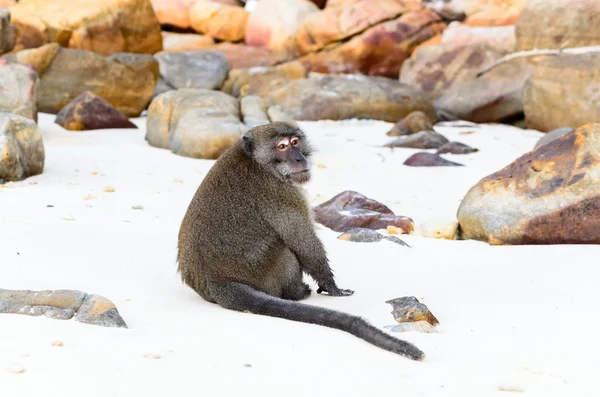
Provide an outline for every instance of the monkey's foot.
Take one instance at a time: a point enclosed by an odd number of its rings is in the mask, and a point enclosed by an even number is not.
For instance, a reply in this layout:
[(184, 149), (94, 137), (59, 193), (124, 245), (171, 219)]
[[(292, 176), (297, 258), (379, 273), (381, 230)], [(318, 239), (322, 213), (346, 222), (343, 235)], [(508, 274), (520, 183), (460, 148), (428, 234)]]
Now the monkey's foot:
[(329, 295), (334, 296), (348, 296), (353, 295), (354, 291), (349, 289), (342, 289), (336, 288), (331, 291), (327, 291), (319, 287), (317, 290), (317, 293), (320, 294), (323, 292), (327, 292)]
[(284, 289), (282, 297), (284, 299), (292, 300), (296, 300), (296, 301), (305, 299), (309, 297), (312, 291), (307, 283), (302, 283), (299, 288), (292, 288)]

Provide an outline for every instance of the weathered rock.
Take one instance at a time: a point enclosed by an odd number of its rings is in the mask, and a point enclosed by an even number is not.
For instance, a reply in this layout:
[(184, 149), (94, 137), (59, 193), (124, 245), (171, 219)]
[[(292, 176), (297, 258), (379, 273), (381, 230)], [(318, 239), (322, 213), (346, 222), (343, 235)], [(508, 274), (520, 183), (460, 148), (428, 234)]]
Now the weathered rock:
[(122, 53), (107, 57), (88, 51), (61, 48), (58, 44), (52, 43), (41, 47), (3, 56), (10, 61), (22, 64), (30, 64), (40, 77), (37, 93), (38, 111), (55, 114), (83, 92), (88, 91), (100, 96), (128, 117), (136, 117), (145, 109), (151, 98), (159, 76), (158, 63), (151, 55)]
[(296, 122), (296, 119), (288, 112), (279, 105), (273, 105), (268, 107), (267, 112), (269, 119), (273, 122), (287, 122), (293, 124)]
[(382, 23), (368, 29), (363, 33), (333, 47), (303, 56), (299, 60), (311, 71), (323, 73), (357, 73), (394, 78), (398, 76), (402, 64), (410, 55), (412, 48), (441, 32), (445, 26), (437, 14), (430, 10), (424, 10), (407, 13), (396, 19)]
[(504, 26), (470, 26), (464, 23), (454, 22), (449, 24), (442, 34), (440, 43), (447, 46), (452, 45), (464, 45), (485, 44), (487, 47), (492, 48), (504, 53), (508, 53), (513, 52), (516, 46), (515, 29), (514, 25)]
[(432, 105), (428, 98), (420, 91), (391, 79), (358, 75), (342, 75), (336, 76), (309, 74), (309, 78), (294, 80), (283, 86), (270, 92), (265, 99), (268, 106), (278, 104), (298, 120), (316, 120), (327, 119), (338, 120), (354, 118), (361, 118), (374, 119), (395, 122), (416, 110), (424, 111), (432, 120), (436, 118)]
[(328, 5), (324, 11), (312, 14), (306, 17), (295, 33), (296, 55), (304, 55), (318, 51), (337, 42), (345, 40), (379, 23), (397, 18), (410, 11), (422, 9), (421, 5), (416, 1), (384, 0), (359, 0), (338, 4)]
[(576, 128), (586, 123), (593, 122), (600, 122), (600, 102), (596, 88), (600, 83), (600, 53), (589, 53), (587, 54), (551, 57), (537, 64), (530, 78), (526, 83), (523, 94), (523, 103), (526, 120), (528, 126), (539, 131), (547, 132), (557, 128), (566, 127)]
[(517, 50), (546, 49), (554, 49), (574, 47), (593, 46), (600, 45), (600, 32), (598, 28), (600, 21), (600, 2), (593, 0), (530, 0), (521, 14), (516, 24)]
[(439, 147), (436, 153), (439, 154), (468, 154), (480, 151), (465, 144), (458, 142), (449, 142)]
[(190, 25), (196, 31), (219, 40), (234, 41), (238, 41), (243, 40), (248, 16), (248, 12), (242, 7), (235, 5), (226, 4), (215, 1), (205, 0), (198, 0), (190, 8), (189, 13)]
[(452, 0), (461, 5), (467, 17), (465, 22), (472, 26), (501, 26), (514, 25), (526, 4), (532, 0)]
[(94, 325), (109, 327), (127, 328), (126, 324), (119, 314), (114, 304), (104, 297), (97, 295), (89, 295), (83, 292), (72, 290), (47, 290), (41, 291), (19, 290), (8, 290), (0, 289), (0, 313), (24, 314), (34, 316), (44, 315), (49, 318), (67, 320), (75, 317), (76, 321)]
[(391, 225), (401, 229), (405, 233), (413, 232), (414, 224), (411, 218), (396, 215), (386, 206), (357, 192), (351, 191), (344, 191), (318, 206), (314, 207), (315, 221), (335, 231), (344, 232), (355, 228), (384, 229)]
[(395, 124), (392, 128), (387, 134), (389, 136), (401, 136), (408, 135), (422, 131), (427, 130), (433, 130), (433, 124), (429, 118), (424, 112), (420, 111), (414, 111), (409, 114), (404, 118)]
[(249, 46), (266, 47), (284, 53), (290, 57), (295, 53), (295, 42), (294, 37), (297, 29), (304, 19), (310, 15), (319, 11), (318, 7), (308, 0), (261, 0), (251, 14), (246, 25), (245, 41)]
[(150, 145), (169, 149), (176, 154), (189, 157), (208, 159), (216, 159), (235, 142), (240, 139), (245, 127), (240, 121), (239, 106), (236, 99), (222, 92), (203, 89), (181, 89), (162, 94), (155, 98), (150, 105), (148, 113), (146, 139)]
[(428, 220), (430, 221), (423, 222), (418, 225), (418, 227), (413, 234), (423, 237), (439, 239), (454, 240), (457, 235), (458, 229), (458, 222), (452, 221)]
[(189, 11), (192, 6), (197, 0), (151, 0), (152, 5), (158, 20), (159, 20), (160, 24), (174, 26), (183, 29), (190, 28), (190, 24)]
[(8, 8), (16, 4), (18, 2), (15, 0), (0, 0), (0, 7), (7, 8)]
[(257, 96), (246, 96), (240, 99), (240, 104), (241, 112), (243, 117), (243, 121), (247, 128), (252, 128), (259, 125), (267, 124), (270, 122), (267, 114), (267, 110), (264, 103), (263, 99)]
[(155, 55), (160, 67), (161, 84), (163, 88), (165, 84), (172, 89), (191, 88), (220, 89), (227, 76), (229, 68), (228, 60), (222, 53), (215, 51), (203, 51), (175, 52), (161, 52)]
[(123, 128), (138, 128), (129, 119), (106, 101), (91, 92), (84, 92), (64, 107), (57, 115), (55, 123), (68, 130), (76, 131), (102, 129)]
[(423, 131), (413, 134), (399, 137), (385, 145), (386, 147), (401, 148), (432, 149), (436, 149), (450, 142), (447, 138), (442, 135), (431, 130)]
[(547, 133), (537, 142), (534, 148), (534, 150), (541, 146), (546, 144), (552, 141), (557, 138), (562, 136), (573, 131), (574, 129), (572, 128), (565, 127), (561, 128), (558, 128)]
[(399, 323), (422, 321), (425, 321), (434, 326), (439, 324), (437, 318), (433, 315), (425, 304), (419, 302), (417, 298), (413, 296), (405, 297), (397, 298), (386, 301), (386, 303), (392, 305), (393, 310), (391, 312), (395, 320)]
[(480, 77), (452, 87), (444, 91), (434, 104), (439, 115), (449, 119), (457, 119), (470, 121), (478, 123), (504, 122), (523, 114), (523, 88), (534, 68), (524, 59), (517, 59), (501, 65)]
[(173, 52), (184, 51), (192, 51), (205, 49), (214, 45), (216, 41), (211, 37), (197, 34), (187, 33), (180, 33), (168, 32), (162, 31), (163, 43), (163, 51)]
[(392, 332), (409, 332), (414, 331), (426, 333), (438, 333), (437, 329), (426, 321), (422, 320), (419, 321), (406, 323), (402, 323), (391, 326), (384, 326), (384, 328), (388, 329)]
[(0, 179), (7, 181), (19, 181), (31, 176), (41, 174), (44, 168), (45, 154), (42, 136), (39, 131), (36, 123), (30, 119), (25, 117), (10, 113), (0, 112)]
[(229, 72), (228, 78), (222, 88), (223, 91), (235, 96), (253, 95), (264, 96), (279, 87), (294, 79), (303, 79), (307, 77), (307, 72), (302, 63), (295, 61), (271, 67), (257, 67), (241, 69), (234, 69)]
[(2, 7), (2, 4), (0, 4), (0, 55), (10, 51), (14, 48), (16, 41), (16, 30), (15, 26), (11, 23), (11, 19), (10, 14), (8, 10)]
[(338, 238), (338, 239), (347, 241), (356, 242), (370, 243), (374, 242), (378, 242), (382, 240), (387, 240), (403, 246), (410, 246), (397, 237), (393, 236), (386, 236), (379, 233), (375, 230), (364, 228), (353, 228), (342, 234)]
[(207, 48), (208, 49), (218, 51), (227, 57), (231, 69), (238, 69), (265, 66), (273, 66), (287, 59), (286, 55), (265, 47), (254, 47), (242, 44), (224, 42)]
[(404, 161), (404, 165), (416, 167), (421, 167), (444, 166), (463, 166), (463, 164), (453, 162), (445, 159), (434, 153), (423, 152), (419, 152), (414, 154)]
[(17, 49), (37, 48), (47, 43), (55, 42), (66, 48), (90, 50), (103, 55), (109, 55), (121, 52), (140, 53), (154, 53), (162, 50), (162, 37), (160, 31), (160, 26), (149, 0), (88, 0), (83, 8), (80, 0), (22, 0), (10, 9), (13, 21), (17, 28)]
[(587, 124), (519, 158), (503, 169), (483, 179), (471, 188), (462, 202), (457, 214), (463, 238), (486, 241), (492, 244), (600, 244), (600, 238), (600, 128), (600, 124)]
[(37, 114), (36, 95), (38, 80), (37, 74), (29, 66), (14, 64), (9, 64), (0, 58), (0, 112), (9, 112), (32, 119), (37, 122)]

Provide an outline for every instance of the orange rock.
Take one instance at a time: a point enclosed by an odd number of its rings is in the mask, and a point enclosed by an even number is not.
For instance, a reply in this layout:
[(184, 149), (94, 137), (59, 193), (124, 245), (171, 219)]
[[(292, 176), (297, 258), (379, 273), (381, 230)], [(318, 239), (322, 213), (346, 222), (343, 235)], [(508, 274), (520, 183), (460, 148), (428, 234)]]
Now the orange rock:
[(530, 0), (467, 0), (463, 2), (467, 18), (464, 23), (471, 26), (501, 26), (514, 25), (524, 8)]
[(190, 28), (189, 11), (192, 6), (197, 0), (151, 0), (153, 8), (160, 23), (164, 25), (170, 25), (184, 29)]
[(208, 0), (199, 0), (191, 7), (189, 12), (190, 24), (193, 29), (199, 32), (220, 40), (233, 41), (239, 41), (243, 39), (248, 17), (248, 12), (242, 7), (230, 5)]
[(212, 37), (196, 34), (190, 34), (166, 32), (162, 31), (163, 41), (163, 50), (171, 52), (188, 51), (201, 49), (205, 49), (215, 44), (214, 40)]

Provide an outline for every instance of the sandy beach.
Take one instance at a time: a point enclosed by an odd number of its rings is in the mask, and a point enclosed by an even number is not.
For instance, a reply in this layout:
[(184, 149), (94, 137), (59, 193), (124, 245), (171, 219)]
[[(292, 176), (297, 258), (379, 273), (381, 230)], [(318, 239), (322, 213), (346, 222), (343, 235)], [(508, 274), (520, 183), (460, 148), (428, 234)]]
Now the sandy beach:
[[(305, 396), (309, 395), (382, 396), (498, 396), (516, 393), (529, 396), (593, 396), (597, 393), (594, 379), (600, 348), (595, 332), (600, 322), (594, 311), (600, 304), (598, 246), (539, 246), (493, 247), (481, 242), (440, 240), (418, 236), (402, 236), (411, 249), (388, 242), (365, 244), (337, 240), (339, 234), (322, 226), (318, 227), (340, 286), (356, 290), (353, 297), (335, 298), (313, 294), (308, 303), (361, 315), (380, 328), (395, 324), (387, 299), (416, 295), (440, 321), (437, 333), (410, 332), (394, 334), (417, 345), (427, 356), (424, 362), (414, 362), (374, 347), (350, 335), (327, 328), (225, 310), (202, 299), (182, 284), (176, 271), (176, 244), (180, 221), (195, 190), (214, 161), (184, 158), (145, 143), (145, 118), (132, 119), (140, 129), (69, 132), (54, 124), (53, 115), (41, 114), (39, 122), (45, 145), (46, 163), (43, 174), (0, 187), (0, 289), (72, 289), (99, 294), (113, 301), (130, 329), (113, 329), (40, 317), (0, 314), (0, 396), (207, 396)], [(466, 167), (403, 167), (404, 160), (418, 150), (383, 148), (391, 124), (377, 121), (299, 122), (315, 145), (313, 181), (306, 187), (314, 206), (345, 190), (354, 190), (388, 205), (395, 213), (413, 218), (418, 230), (455, 221), (457, 208), (468, 189), (483, 177), (499, 169), (533, 148), (542, 133), (499, 125), (436, 127), (438, 133), (480, 149), (479, 153), (443, 156)], [(52, 346), (58, 340), (65, 346)]]

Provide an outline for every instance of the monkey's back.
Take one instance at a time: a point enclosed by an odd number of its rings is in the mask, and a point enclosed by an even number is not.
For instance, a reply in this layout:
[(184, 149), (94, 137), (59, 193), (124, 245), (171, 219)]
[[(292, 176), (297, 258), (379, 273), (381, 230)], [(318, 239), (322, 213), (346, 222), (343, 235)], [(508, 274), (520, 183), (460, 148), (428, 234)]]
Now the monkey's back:
[(183, 281), (195, 290), (207, 300), (212, 301), (206, 289), (206, 282), (236, 281), (258, 286), (269, 264), (265, 258), (275, 257), (284, 246), (278, 235), (274, 231), (265, 218), (264, 208), (281, 205), (287, 200), (296, 200), (299, 193), (288, 184), (282, 182), (266, 171), (246, 155), (239, 141), (224, 153), (219, 158), (204, 178), (191, 201), (182, 223), (179, 235), (178, 252), (179, 268)]

